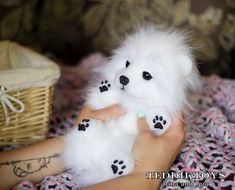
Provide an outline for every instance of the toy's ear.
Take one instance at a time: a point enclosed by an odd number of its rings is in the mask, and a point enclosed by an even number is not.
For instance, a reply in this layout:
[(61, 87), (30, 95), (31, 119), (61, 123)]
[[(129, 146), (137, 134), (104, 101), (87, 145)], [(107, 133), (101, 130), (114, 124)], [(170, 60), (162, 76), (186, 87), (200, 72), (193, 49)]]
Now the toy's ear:
[(184, 75), (186, 76), (189, 75), (192, 70), (193, 64), (193, 62), (190, 57), (189, 57), (185, 55), (181, 55), (178, 57), (178, 61), (180, 65)]

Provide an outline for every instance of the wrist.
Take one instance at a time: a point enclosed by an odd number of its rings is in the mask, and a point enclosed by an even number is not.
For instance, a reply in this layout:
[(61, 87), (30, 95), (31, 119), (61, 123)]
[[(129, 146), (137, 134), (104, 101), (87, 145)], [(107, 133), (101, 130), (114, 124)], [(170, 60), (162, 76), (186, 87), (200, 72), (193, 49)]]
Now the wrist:
[(147, 176), (147, 172), (150, 172), (148, 171), (140, 171), (134, 170), (130, 175), (134, 176), (136, 179), (136, 181), (140, 182), (144, 184), (145, 184), (146, 190), (154, 190), (159, 189), (160, 186), (162, 181), (161, 179), (153, 178), (152, 179)]

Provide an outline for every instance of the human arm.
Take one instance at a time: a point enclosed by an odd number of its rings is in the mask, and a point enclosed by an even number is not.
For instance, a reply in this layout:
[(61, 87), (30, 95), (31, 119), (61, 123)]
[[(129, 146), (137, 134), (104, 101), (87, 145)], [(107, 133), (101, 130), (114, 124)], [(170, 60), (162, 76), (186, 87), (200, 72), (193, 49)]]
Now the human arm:
[[(50, 139), (40, 142), (21, 148), (9, 151), (0, 152), (0, 174), (1, 178), (0, 183), (0, 187), (2, 190), (7, 189), (23, 180), (29, 180), (35, 183), (39, 182), (41, 180), (46, 176), (54, 175), (59, 173), (64, 170), (63, 164), (59, 158), (59, 156), (63, 149), (64, 145), (64, 137), (58, 137), (56, 138)], [(124, 112), (119, 105), (113, 105), (106, 108), (99, 110), (93, 110), (86, 106), (82, 109), (74, 125), (74, 128), (83, 118), (89, 118), (98, 119), (104, 121), (104, 122), (108, 120), (112, 117), (117, 117), (121, 116)]]
[(40, 181), (43, 177), (56, 174), (63, 171), (64, 169), (60, 160), (59, 159), (59, 155), (62, 151), (64, 142), (62, 137), (50, 139), (37, 143), (21, 148), (9, 151), (5, 151), (0, 153), (0, 174), (1, 178), (0, 182), (0, 186), (2, 190), (7, 189), (23, 180), (29, 180), (35, 183)]

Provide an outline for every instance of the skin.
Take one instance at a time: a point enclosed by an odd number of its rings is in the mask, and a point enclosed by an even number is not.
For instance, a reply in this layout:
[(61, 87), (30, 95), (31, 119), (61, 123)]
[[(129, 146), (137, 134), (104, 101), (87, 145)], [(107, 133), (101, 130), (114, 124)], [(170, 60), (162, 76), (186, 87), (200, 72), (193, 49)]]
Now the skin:
[[(130, 174), (91, 186), (82, 189), (85, 190), (103, 190), (110, 189), (114, 190), (119, 189), (124, 189), (128, 190), (137, 189), (144, 189), (149, 190), (159, 188), (162, 181), (157, 179), (152, 180), (146, 178), (146, 171), (164, 171), (168, 170), (177, 155), (181, 150), (184, 137), (184, 125), (182, 121), (176, 118), (173, 122), (172, 126), (169, 129), (162, 137), (156, 137), (149, 129), (143, 117), (138, 120), (138, 126), (140, 131), (133, 148), (133, 152), (136, 162), (135, 168)], [(64, 137), (57, 137), (59, 138), (50, 139), (15, 150), (2, 152), (0, 154), (0, 177), (1, 175), (0, 186), (2, 190), (7, 189), (23, 180), (29, 180), (35, 183), (39, 182), (46, 176), (58, 174), (64, 170), (63, 164), (57, 155), (63, 151), (64, 143)], [(114, 119), (120, 117), (126, 113), (119, 105), (113, 105), (100, 110), (91, 110), (89, 107), (85, 106), (80, 113), (74, 125), (75, 128), (81, 120), (85, 118), (97, 119), (106, 122), (111, 119)], [(27, 175), (22, 177), (22, 173), (18, 172), (14, 173), (14, 166), (24, 169), (28, 172)], [(44, 157), (46, 160), (46, 166), (40, 169), (39, 160), (43, 160)], [(11, 162), (17, 160), (17, 163)]]

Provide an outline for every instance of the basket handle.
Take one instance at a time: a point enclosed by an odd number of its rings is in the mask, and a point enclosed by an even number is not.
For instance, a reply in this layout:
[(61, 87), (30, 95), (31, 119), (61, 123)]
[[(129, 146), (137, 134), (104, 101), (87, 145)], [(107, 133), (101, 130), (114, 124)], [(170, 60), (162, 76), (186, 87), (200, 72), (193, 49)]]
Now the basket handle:
[[(8, 116), (8, 110), (9, 108), (12, 112), (17, 113), (21, 113), (25, 110), (25, 106), (24, 106), (23, 102), (16, 98), (7, 94), (7, 89), (5, 87), (1, 86), (0, 87), (0, 99), (4, 113), (5, 121), (5, 125), (8, 125), (10, 121), (10, 118)], [(11, 103), (14, 102), (16, 103), (21, 107), (18, 109)]]

